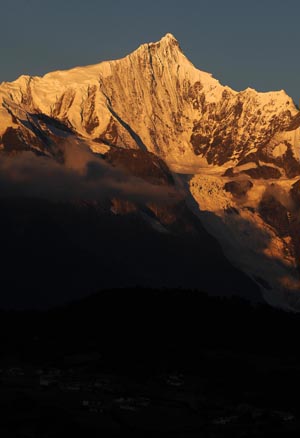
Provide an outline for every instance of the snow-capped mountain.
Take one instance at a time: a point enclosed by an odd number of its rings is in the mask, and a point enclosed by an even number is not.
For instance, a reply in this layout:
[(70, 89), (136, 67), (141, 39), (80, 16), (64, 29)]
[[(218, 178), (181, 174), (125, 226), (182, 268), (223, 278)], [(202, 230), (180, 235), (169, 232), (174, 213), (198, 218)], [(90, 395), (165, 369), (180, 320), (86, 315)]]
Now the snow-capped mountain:
[[(49, 73), (42, 77), (23, 76), (13, 82), (0, 84), (0, 146), (5, 153), (30, 150), (63, 162), (62, 146), (65, 141), (87, 144), (91, 151), (111, 162), (121, 161), (132, 172), (145, 176), (135, 168), (143, 164), (130, 150), (138, 150), (151, 158), (152, 167), (162, 169), (166, 176), (171, 169), (174, 188), (185, 192), (187, 207), (221, 244), (225, 254), (232, 264), (247, 274), (261, 289), (266, 300), (275, 305), (287, 308), (297, 308), (300, 295), (299, 268), (300, 246), (299, 236), (300, 224), (299, 212), (300, 206), (299, 186), (300, 172), (300, 113), (289, 96), (283, 91), (260, 93), (252, 89), (237, 92), (221, 84), (208, 73), (196, 69), (185, 56), (173, 35), (168, 34), (157, 43), (144, 44), (131, 54), (122, 59), (74, 69)], [(157, 214), (155, 220), (157, 231), (164, 224), (161, 215)]]

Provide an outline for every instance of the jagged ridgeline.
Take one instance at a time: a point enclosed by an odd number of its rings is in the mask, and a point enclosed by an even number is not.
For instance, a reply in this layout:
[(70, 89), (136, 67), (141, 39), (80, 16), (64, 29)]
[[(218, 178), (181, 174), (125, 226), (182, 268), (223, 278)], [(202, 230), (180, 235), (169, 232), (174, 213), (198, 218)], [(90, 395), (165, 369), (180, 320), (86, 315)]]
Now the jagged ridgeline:
[[(136, 252), (148, 254), (146, 258), (129, 256), (126, 262), (135, 267), (126, 269), (126, 285), (139, 281), (145, 284), (192, 286), (216, 293), (242, 293), (257, 298), (257, 286), (270, 304), (291, 309), (298, 309), (300, 240), (299, 196), (300, 114), (292, 100), (284, 91), (261, 93), (249, 88), (239, 93), (221, 84), (208, 73), (196, 69), (185, 56), (173, 35), (168, 34), (157, 43), (144, 44), (131, 54), (122, 59), (74, 69), (49, 73), (42, 77), (23, 76), (14, 82), (0, 84), (0, 143), (2, 151), (2, 193), (9, 194), (11, 186), (24, 181), (24, 160), (28, 169), (28, 153), (36, 154), (33, 178), (39, 163), (55, 162), (57, 166), (65, 166), (84, 178), (84, 190), (78, 181), (60, 176), (64, 186), (76, 188), (79, 216), (88, 207), (99, 219), (93, 223), (126, 223), (127, 233), (132, 216), (138, 222), (142, 236), (154, 235), (161, 246), (149, 248), (149, 240)], [(68, 238), (76, 248), (99, 255), (101, 244), (101, 226), (93, 229), (86, 217), (80, 222), (94, 231), (88, 238), (85, 232), (78, 234), (74, 225)], [(123, 266), (119, 257), (109, 259), (109, 232), (106, 236), (105, 254), (97, 264), (104, 286), (110, 286), (108, 271), (113, 272)], [(47, 190), (33, 190), (26, 175), (26, 196), (46, 197)], [(101, 175), (101, 182), (91, 193), (90, 180), (97, 170)], [(57, 211), (55, 217), (64, 233), (69, 226)], [(124, 254), (120, 249), (125, 243), (120, 238), (113, 240), (117, 254)], [(61, 171), (56, 168), (47, 174), (47, 181)], [(215, 271), (221, 272), (222, 283), (215, 283)], [(28, 218), (23, 210), (20, 221), (24, 224)], [(18, 173), (12, 170), (14, 159), (17, 163)], [(39, 173), (38, 186), (45, 186)], [(19, 229), (10, 225), (12, 236)], [(167, 249), (176, 246), (171, 256)], [(136, 238), (132, 231), (130, 245)], [(78, 155), (78, 148), (86, 151)]]

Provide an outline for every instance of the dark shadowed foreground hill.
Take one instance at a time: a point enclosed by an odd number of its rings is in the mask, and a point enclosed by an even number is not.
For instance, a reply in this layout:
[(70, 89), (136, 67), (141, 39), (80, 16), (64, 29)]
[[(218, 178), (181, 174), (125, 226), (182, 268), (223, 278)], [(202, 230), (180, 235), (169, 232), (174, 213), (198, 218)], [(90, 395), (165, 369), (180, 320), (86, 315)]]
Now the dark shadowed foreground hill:
[(25, 436), (31, 438), (60, 438), (70, 433), (76, 437), (121, 437), (129, 433), (134, 437), (233, 437), (263, 437), (270, 434), (275, 437), (297, 437), (300, 429), (300, 413), (298, 401), (300, 386), (300, 358), (297, 346), (300, 321), (299, 316), (278, 311), (266, 306), (253, 306), (240, 299), (212, 298), (194, 291), (136, 289), (132, 290), (108, 290), (64, 307), (45, 312), (1, 312), (0, 397), (1, 414), (0, 433), (6, 437)]

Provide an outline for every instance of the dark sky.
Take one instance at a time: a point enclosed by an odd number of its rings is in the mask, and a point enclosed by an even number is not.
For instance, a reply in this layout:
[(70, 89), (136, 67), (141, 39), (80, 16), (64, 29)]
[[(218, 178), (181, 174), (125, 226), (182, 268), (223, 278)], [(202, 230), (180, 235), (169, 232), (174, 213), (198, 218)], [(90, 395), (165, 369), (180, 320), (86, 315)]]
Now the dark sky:
[(1, 0), (0, 45), (0, 81), (14, 79), (22, 74), (40, 75), (52, 70), (69, 68), (73, 66), (97, 63), (102, 60), (121, 57), (129, 53), (142, 43), (159, 40), (165, 33), (170, 32), (178, 39), (185, 53), (198, 68), (210, 72), (223, 83), (239, 90), (249, 86), (262, 91), (285, 89), (298, 104), (300, 97), (300, 77), (299, 34), (300, 0), (186, 0), (182, 1), (160, 0), (145, 1), (135, 0)]

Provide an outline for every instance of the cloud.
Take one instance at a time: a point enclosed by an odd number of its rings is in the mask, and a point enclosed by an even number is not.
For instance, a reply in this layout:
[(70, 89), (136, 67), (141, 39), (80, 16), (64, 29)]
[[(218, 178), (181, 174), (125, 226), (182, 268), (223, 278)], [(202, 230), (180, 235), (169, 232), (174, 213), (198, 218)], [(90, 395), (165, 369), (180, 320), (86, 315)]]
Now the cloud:
[(87, 146), (81, 143), (68, 141), (63, 145), (64, 159), (64, 164), (59, 163), (52, 159), (44, 156), (38, 156), (31, 152), (24, 152), (11, 156), (2, 156), (0, 160), (0, 197), (16, 196), (31, 197), (62, 201), (89, 200), (93, 201), (114, 197), (139, 202), (167, 202), (165, 201), (176, 202), (182, 195), (169, 186), (157, 186), (140, 179), (110, 165), (103, 159), (92, 153)]
[(278, 184), (275, 183), (269, 184), (263, 194), (262, 199), (266, 198), (271, 196), (281, 203), (286, 209), (290, 211), (294, 211), (295, 209), (295, 204), (289, 192), (284, 189), (283, 187)]

